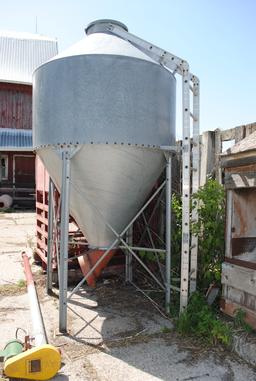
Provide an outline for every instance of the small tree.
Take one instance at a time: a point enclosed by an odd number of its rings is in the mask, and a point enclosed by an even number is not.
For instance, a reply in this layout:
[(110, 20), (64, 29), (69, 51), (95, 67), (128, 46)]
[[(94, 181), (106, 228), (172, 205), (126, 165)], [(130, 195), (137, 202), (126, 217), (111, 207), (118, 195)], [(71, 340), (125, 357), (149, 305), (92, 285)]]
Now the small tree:
[[(197, 193), (192, 196), (192, 209), (198, 204), (198, 222), (191, 222), (191, 229), (194, 234), (198, 236), (199, 240), (198, 244), (198, 289), (203, 291), (208, 288), (212, 282), (220, 286), (221, 274), (221, 264), (224, 258), (224, 250), (225, 202), (225, 195), (223, 187), (214, 179), (208, 179), (205, 185), (199, 189)], [(173, 221), (172, 238), (173, 261), (173, 265), (176, 271), (180, 274), (180, 259), (182, 232), (182, 204), (181, 197), (174, 194), (172, 198)]]
[(221, 267), (224, 257), (225, 237), (224, 239), (225, 221), (225, 195), (223, 187), (215, 180), (209, 178), (205, 185), (199, 189), (197, 193), (192, 196), (192, 207), (195, 207), (198, 203), (198, 222), (194, 223), (192, 221), (192, 232), (198, 236), (198, 288), (205, 291), (212, 282), (220, 286), (221, 276)]
[(213, 179), (209, 179), (204, 186), (199, 189), (197, 193), (192, 196), (192, 208), (198, 207), (198, 222), (191, 222), (191, 229), (192, 233), (198, 236), (198, 268), (197, 291), (190, 296), (187, 309), (181, 314), (177, 322), (177, 328), (180, 333), (185, 334), (192, 334), (207, 342), (212, 344), (221, 343), (227, 346), (231, 343), (231, 329), (228, 324), (220, 320), (214, 306), (209, 306), (205, 296), (205, 292), (209, 287), (212, 282), (220, 286), (221, 276), (221, 267), (224, 256), (224, 249), (225, 201), (224, 188)]

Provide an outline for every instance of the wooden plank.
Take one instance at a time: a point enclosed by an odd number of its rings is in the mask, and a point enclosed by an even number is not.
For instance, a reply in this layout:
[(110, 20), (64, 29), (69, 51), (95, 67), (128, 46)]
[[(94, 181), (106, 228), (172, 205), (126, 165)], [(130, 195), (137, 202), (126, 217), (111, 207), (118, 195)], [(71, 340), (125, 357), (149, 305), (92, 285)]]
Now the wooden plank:
[(221, 163), (222, 167), (228, 168), (231, 167), (237, 167), (245, 165), (255, 164), (256, 162), (256, 156), (254, 153), (254, 156), (246, 157), (241, 158), (241, 157), (236, 159), (236, 158), (228, 160), (223, 157)]
[(221, 140), (223, 141), (227, 141), (234, 140), (235, 138), (235, 128), (232, 128), (227, 130), (221, 131)]
[(41, 249), (37, 247), (35, 250), (37, 255), (39, 256), (44, 263), (45, 265), (47, 262), (47, 258), (45, 254)]
[(48, 205), (38, 202), (36, 202), (36, 208), (38, 208), (44, 210), (48, 212)]
[(47, 238), (48, 237), (48, 233), (40, 228), (39, 226), (36, 226), (37, 233), (38, 231), (43, 237)]
[(216, 180), (220, 183), (218, 184), (222, 184), (222, 170), (220, 162), (220, 156), (222, 152), (222, 148), (221, 131), (218, 129), (216, 129), (215, 132), (215, 174)]
[(231, 286), (223, 285), (222, 288), (222, 295), (225, 300), (228, 300), (241, 306), (241, 307), (245, 307), (255, 312), (256, 312), (256, 297), (245, 292), (232, 287)]
[(245, 136), (247, 136), (254, 132), (255, 130), (256, 132), (256, 123), (252, 123), (252, 124), (245, 125)]
[(233, 205), (233, 196), (232, 191), (228, 190), (227, 192), (226, 199), (226, 222), (225, 241), (225, 253), (226, 257), (232, 257), (232, 240), (231, 242), (232, 234), (232, 230), (231, 232), (232, 227), (232, 223)]
[(228, 173), (241, 173), (241, 174), (245, 173), (256, 172), (256, 165), (255, 163), (253, 164), (245, 165), (237, 167), (225, 168), (225, 172)]
[(256, 131), (256, 123), (252, 123), (252, 124), (243, 125), (232, 128), (226, 130), (222, 130), (221, 133), (221, 140), (224, 141), (235, 140), (239, 138), (239, 136), (243, 138), (249, 135), (255, 131)]
[(36, 216), (37, 220), (38, 220), (45, 225), (48, 226), (48, 222), (47, 218), (44, 217), (38, 214)]
[(254, 270), (256, 270), (256, 263), (254, 262), (247, 261), (240, 259), (234, 258), (236, 257), (231, 258), (226, 256), (225, 259), (226, 262), (232, 264), (242, 267)]
[(37, 243), (38, 247), (42, 250), (45, 250), (47, 254), (47, 249), (48, 249), (47, 245), (44, 241), (44, 238), (43, 240), (37, 239)]
[(232, 317), (234, 317), (239, 309), (242, 309), (245, 313), (245, 320), (252, 328), (256, 329), (256, 312), (253, 311), (243, 306), (243, 307), (238, 304), (233, 302), (226, 299), (222, 299), (220, 307), (221, 311), (226, 314)]
[(244, 139), (245, 135), (245, 126), (238, 126), (240, 127), (236, 127), (235, 130), (235, 143), (236, 143)]
[(225, 175), (224, 182), (226, 189), (246, 188), (251, 187), (256, 187), (256, 172), (243, 172), (241, 173), (226, 173)]
[(224, 262), (222, 265), (222, 284), (236, 288), (236, 289), (244, 291), (252, 295), (256, 296), (256, 271), (252, 269), (247, 268)]
[(214, 146), (215, 142), (215, 138), (214, 131), (208, 131), (203, 133), (201, 137), (200, 154), (200, 186), (204, 185), (207, 179), (207, 176), (213, 173), (214, 168), (215, 156)]

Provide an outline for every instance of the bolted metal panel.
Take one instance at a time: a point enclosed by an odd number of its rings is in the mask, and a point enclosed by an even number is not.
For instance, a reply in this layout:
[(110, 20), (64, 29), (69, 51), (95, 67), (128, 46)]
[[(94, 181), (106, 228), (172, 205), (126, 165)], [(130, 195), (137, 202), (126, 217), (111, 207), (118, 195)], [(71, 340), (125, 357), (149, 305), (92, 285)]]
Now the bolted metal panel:
[(40, 67), (35, 71), (33, 81), (33, 144), (45, 165), (57, 188), (61, 189), (61, 159), (58, 153), (58, 145), (78, 145), (79, 149), (70, 159), (70, 211), (92, 248), (106, 248), (115, 238), (112, 228), (119, 234), (140, 208), (163, 169), (165, 164), (164, 153), (156, 147), (175, 145), (175, 102), (176, 82), (172, 73), (153, 61), (145, 54), (125, 40), (109, 34), (99, 32), (90, 34), (86, 38)]
[[(165, 162), (164, 156), (161, 150), (128, 146), (112, 145), (83, 145), (70, 161), (71, 172), (70, 179), (70, 212), (88, 241), (92, 248), (104, 248), (109, 246), (115, 237), (110, 228), (105, 225), (107, 221), (119, 234), (140, 208), (164, 168)], [(47, 169), (57, 188), (61, 190), (61, 159), (56, 150), (52, 146), (37, 151)]]
[(133, 144), (155, 146), (175, 144), (175, 79), (172, 74), (160, 66), (144, 60), (132, 57), (111, 55), (91, 54), (64, 58), (51, 61), (38, 69), (34, 76), (33, 120), (34, 130), (34, 144), (36, 148), (44, 145), (105, 143), (112, 144)]

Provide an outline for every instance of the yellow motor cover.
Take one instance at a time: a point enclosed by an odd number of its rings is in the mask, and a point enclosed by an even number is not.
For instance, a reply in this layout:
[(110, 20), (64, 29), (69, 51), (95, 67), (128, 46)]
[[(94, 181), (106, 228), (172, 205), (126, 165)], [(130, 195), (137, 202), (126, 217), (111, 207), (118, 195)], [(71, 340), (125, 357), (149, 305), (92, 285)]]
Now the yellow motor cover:
[(52, 345), (47, 344), (39, 347), (35, 347), (13, 357), (5, 361), (4, 366), (4, 374), (11, 378), (21, 378), (33, 380), (47, 380), (55, 376), (60, 368), (61, 364), (61, 356), (59, 351)]

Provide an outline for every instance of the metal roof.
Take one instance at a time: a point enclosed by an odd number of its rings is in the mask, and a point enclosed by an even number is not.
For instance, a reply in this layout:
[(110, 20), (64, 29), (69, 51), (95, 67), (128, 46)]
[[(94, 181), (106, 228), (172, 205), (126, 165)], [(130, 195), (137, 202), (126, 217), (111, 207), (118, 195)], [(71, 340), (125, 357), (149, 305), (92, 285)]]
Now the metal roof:
[(5, 128), (0, 128), (0, 151), (11, 151), (11, 150), (15, 151), (19, 150), (20, 151), (32, 151), (32, 130), (17, 129)]
[(57, 40), (36, 34), (23, 33), (4, 31), (0, 31), (0, 81), (9, 82), (28, 84), (32, 84), (32, 75), (35, 69), (42, 64), (47, 61), (58, 53)]

